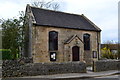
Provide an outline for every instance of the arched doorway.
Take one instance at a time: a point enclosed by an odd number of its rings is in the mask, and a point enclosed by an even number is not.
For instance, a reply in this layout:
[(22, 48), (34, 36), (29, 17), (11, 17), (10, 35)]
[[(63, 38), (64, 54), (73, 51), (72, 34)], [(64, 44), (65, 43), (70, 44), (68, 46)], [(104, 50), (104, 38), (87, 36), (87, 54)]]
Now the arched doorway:
[(73, 46), (72, 49), (72, 61), (79, 61), (80, 60), (79, 57), (79, 47), (77, 46)]

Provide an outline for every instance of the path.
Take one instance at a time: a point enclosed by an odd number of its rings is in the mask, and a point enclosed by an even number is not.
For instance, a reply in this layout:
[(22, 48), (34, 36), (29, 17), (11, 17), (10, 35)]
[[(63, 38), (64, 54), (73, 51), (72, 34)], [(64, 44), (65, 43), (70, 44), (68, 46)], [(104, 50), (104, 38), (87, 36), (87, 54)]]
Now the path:
[[(98, 79), (99, 80), (101, 77), (103, 79), (107, 77), (114, 76), (113, 80), (114, 80), (115, 77), (116, 79), (117, 80), (118, 77), (116, 76), (120, 74), (120, 73), (120, 71), (115, 70), (111, 70), (111, 71), (96, 72), (90, 73), (70, 73), (62, 74), (48, 75), (33, 76), (24, 77), (16, 78), (12, 79), (14, 78), (8, 79), (4, 79), (7, 80), (17, 80), (15, 79), (20, 80), (29, 80), (27, 79), (32, 80), (50, 80), (48, 79), (53, 80), (82, 80), (80, 79), (85, 80), (92, 80), (96, 79), (94, 80)], [(119, 73), (119, 74), (115, 75), (113, 75), (117, 73)], [(108, 80), (107, 78), (106, 80)]]
[(27, 79), (32, 80), (119, 80), (120, 76), (120, 71), (114, 70), (107, 71), (97, 72), (92, 72), (90, 67), (89, 69), (88, 67), (87, 73), (71, 73), (61, 74), (47, 75), (32, 76), (23, 77), (15, 78), (1, 79), (4, 80), (29, 80)]

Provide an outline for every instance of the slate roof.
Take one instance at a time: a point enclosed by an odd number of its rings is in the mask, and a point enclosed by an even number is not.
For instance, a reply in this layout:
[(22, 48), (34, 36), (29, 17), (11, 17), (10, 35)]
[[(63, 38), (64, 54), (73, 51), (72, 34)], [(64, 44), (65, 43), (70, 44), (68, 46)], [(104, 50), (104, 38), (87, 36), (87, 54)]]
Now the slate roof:
[(75, 29), (84, 30), (97, 31), (101, 31), (98, 27), (87, 18), (83, 15), (79, 15), (67, 13), (56, 11), (49, 10), (37, 8), (35, 7), (31, 7), (31, 10), (33, 15), (35, 19), (36, 24), (35, 22), (34, 25), (45, 26), (49, 26), (63, 28), (68, 28)]

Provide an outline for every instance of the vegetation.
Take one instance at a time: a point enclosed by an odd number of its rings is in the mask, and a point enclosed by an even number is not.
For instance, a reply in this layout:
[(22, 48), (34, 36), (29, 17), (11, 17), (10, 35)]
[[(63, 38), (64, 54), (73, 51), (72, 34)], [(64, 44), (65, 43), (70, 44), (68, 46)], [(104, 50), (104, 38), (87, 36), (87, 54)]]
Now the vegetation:
[(12, 55), (10, 54), (11, 50), (9, 49), (0, 49), (0, 56), (2, 56), (0, 60), (3, 59), (3, 60), (8, 59), (12, 59)]
[[(1, 21), (2, 33), (2, 49), (7, 49), (11, 50), (10, 53), (12, 53), (13, 59), (14, 59), (18, 58), (15, 56), (20, 53), (21, 49), (23, 46), (23, 41), (22, 43), (23, 39), (23, 26), (24, 28), (23, 24), (24, 20), (24, 16), (21, 15), (18, 19), (15, 18), (6, 20), (2, 19)], [(6, 51), (5, 54), (7, 53)], [(9, 55), (9, 52), (8, 53)]]
[[(0, 60), (9, 60), (14, 59), (14, 55), (12, 54), (10, 49), (0, 49), (0, 57), (1, 55)], [(16, 59), (20, 58), (19, 57), (19, 54), (16, 54)]]
[[(2, 34), (1, 34), (0, 34), (2, 37), (2, 44), (0, 43), (2, 46), (2, 50), (0, 52), (3, 57), (3, 59), (17, 59), (19, 54), (23, 51), (22, 49), (24, 46), (24, 42), (25, 42), (24, 40), (25, 26), (24, 22), (26, 18), (23, 11), (21, 11), (19, 17), (17, 18), (10, 19), (4, 20), (6, 19), (0, 19), (0, 26), (2, 30)], [(45, 8), (50, 9), (57, 10), (59, 6), (59, 4), (55, 3), (52, 1), (46, 2), (43, 0), (41, 1), (37, 1), (32, 3), (32, 7), (33, 6), (41, 8)], [(1, 33), (1, 30), (0, 32)]]
[[(116, 59), (120, 58), (120, 51), (118, 47), (118, 43), (111, 41), (106, 41), (108, 42), (104, 42), (104, 46), (105, 45), (101, 50), (101, 58), (112, 59)], [(115, 51), (111, 51), (111, 48), (116, 49)]]
[[(118, 48), (118, 59), (120, 59), (120, 48)], [(119, 45), (119, 47), (120, 47), (120, 46)]]
[(101, 56), (102, 58), (113, 59), (117, 59), (117, 53), (113, 53), (110, 51), (111, 50), (105, 47), (102, 49), (101, 50)]
[(46, 2), (45, 0), (41, 0), (39, 1), (35, 1), (32, 3), (31, 4), (32, 6), (40, 8), (48, 9), (55, 10), (55, 11), (58, 10), (60, 5), (58, 3), (54, 2), (54, 0)]

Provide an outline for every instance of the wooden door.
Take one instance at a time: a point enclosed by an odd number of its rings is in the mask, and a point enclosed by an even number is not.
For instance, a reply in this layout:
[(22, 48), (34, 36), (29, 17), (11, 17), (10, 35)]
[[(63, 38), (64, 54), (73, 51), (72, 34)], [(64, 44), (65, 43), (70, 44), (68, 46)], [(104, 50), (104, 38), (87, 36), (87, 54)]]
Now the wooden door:
[(78, 46), (74, 46), (72, 49), (72, 60), (75, 61), (79, 61), (79, 47)]

